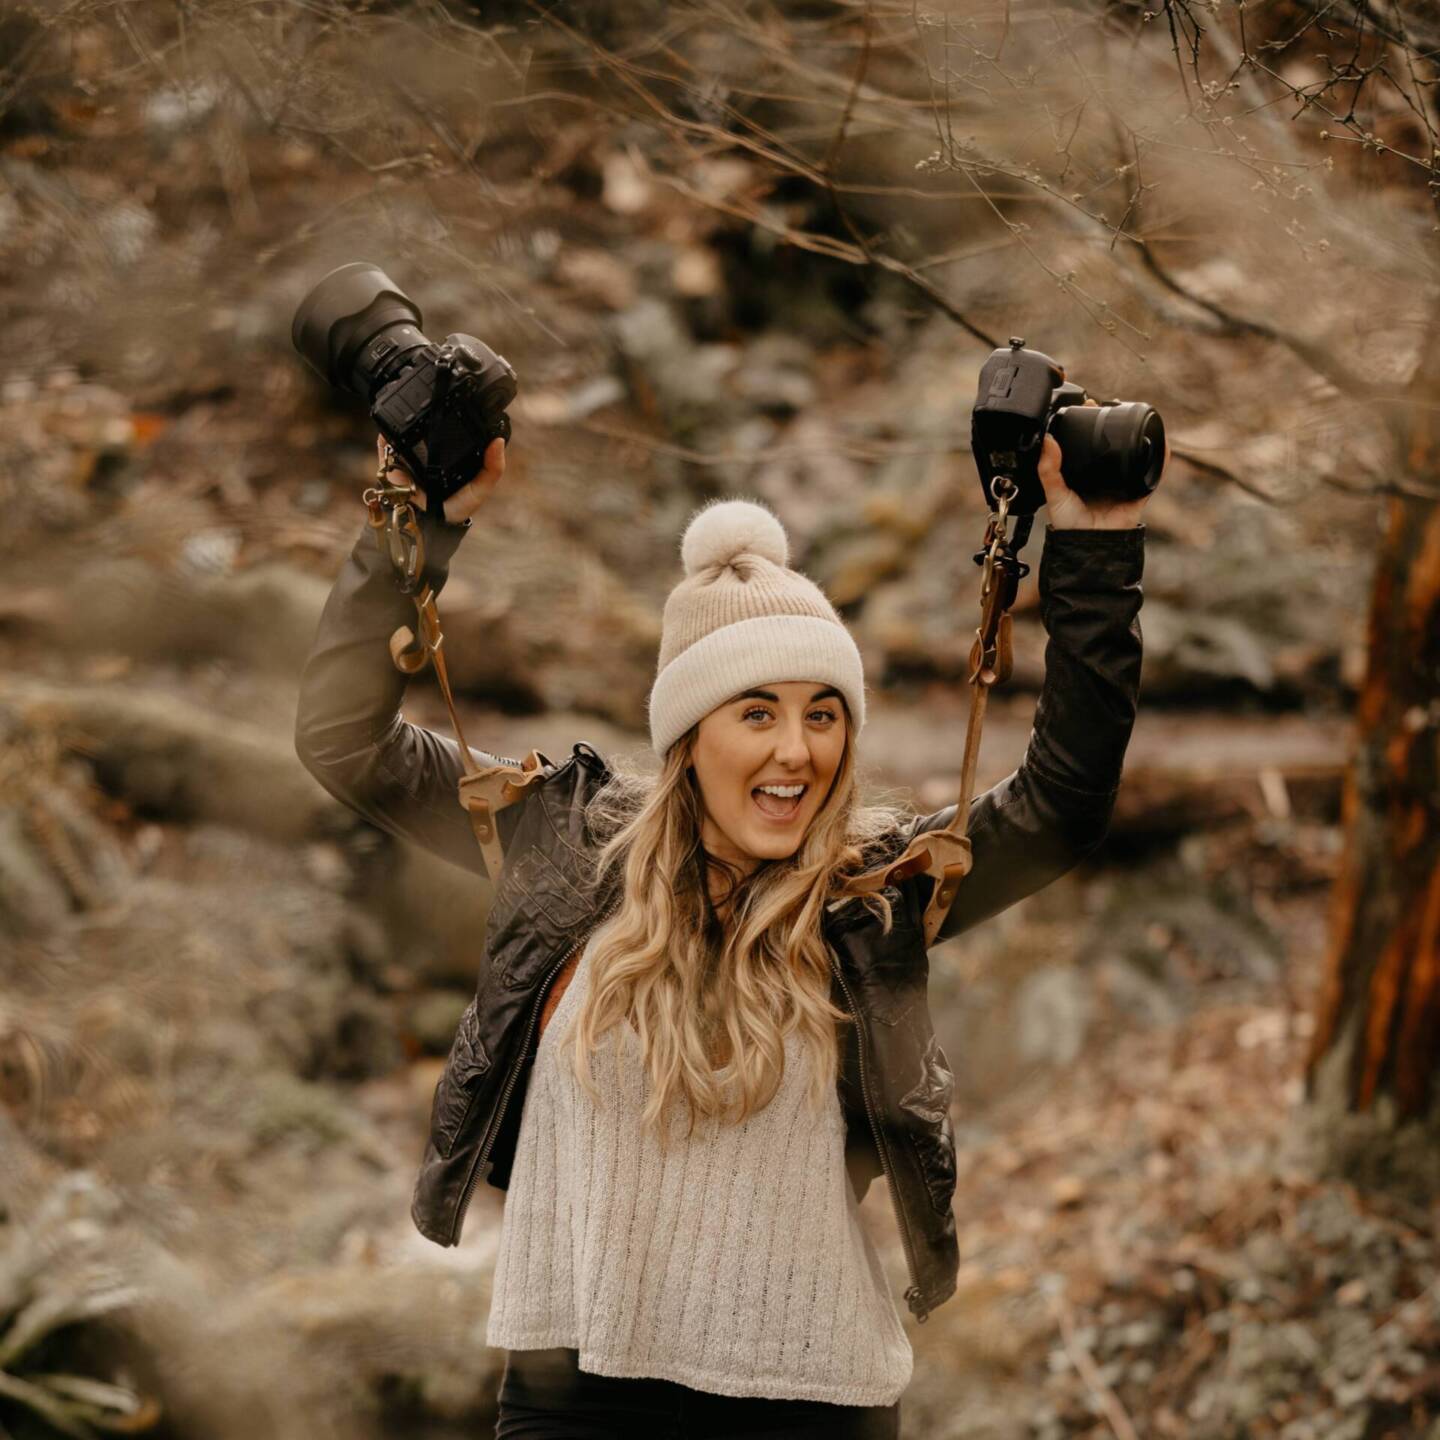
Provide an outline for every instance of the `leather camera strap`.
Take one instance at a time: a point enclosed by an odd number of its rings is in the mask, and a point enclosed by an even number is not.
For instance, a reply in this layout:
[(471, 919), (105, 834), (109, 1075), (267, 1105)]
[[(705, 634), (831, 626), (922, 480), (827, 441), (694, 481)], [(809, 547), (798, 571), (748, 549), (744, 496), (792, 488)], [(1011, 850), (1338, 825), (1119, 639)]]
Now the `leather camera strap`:
[(466, 810), (492, 882), (498, 882), (504, 862), (495, 813), (518, 800), (554, 768), (554, 762), (538, 750), (531, 750), (519, 766), (505, 762), (483, 767), (477, 764), (465, 739), (451, 689), (443, 647), (444, 641), (433, 588), (422, 580), (425, 562), (424, 541), (411, 502), (411, 487), (391, 484), (387, 478), (394, 455), (387, 445), (374, 486), (363, 492), (370, 525), (378, 547), (388, 555), (398, 575), (399, 587), (412, 598), (417, 610), (416, 631), (403, 625), (390, 636), (389, 649), (393, 663), (403, 674), (415, 675), (432, 662), (460, 750), (464, 772), (457, 782), (459, 804)]
[[(979, 625), (970, 653), (968, 683), (973, 686), (956, 813), (949, 826), (917, 834), (903, 853), (895, 861), (847, 881), (837, 892), (840, 896), (867, 895), (915, 874), (928, 873), (936, 881), (922, 918), (926, 946), (931, 945), (972, 863), (971, 843), (967, 834), (984, 714), (991, 687), (1009, 678), (1013, 664), (1011, 607), (1026, 567), (1022, 567), (1006, 531), (1009, 502), (1017, 491), (1012, 483), (1007, 490), (999, 478), (991, 484), (999, 506), (990, 515), (981, 552), (974, 557), (982, 564)], [(1022, 541), (1028, 525), (1020, 529)]]

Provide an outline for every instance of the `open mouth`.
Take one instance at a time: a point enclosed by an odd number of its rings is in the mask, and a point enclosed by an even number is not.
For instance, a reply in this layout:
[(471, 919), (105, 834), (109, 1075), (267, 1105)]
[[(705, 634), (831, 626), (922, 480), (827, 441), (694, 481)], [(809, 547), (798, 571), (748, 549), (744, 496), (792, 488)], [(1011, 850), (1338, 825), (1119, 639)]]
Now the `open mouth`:
[(793, 818), (798, 812), (809, 786), (803, 786), (799, 794), (788, 798), (769, 793), (757, 787), (751, 790), (752, 800), (763, 815), (772, 820), (784, 821)]

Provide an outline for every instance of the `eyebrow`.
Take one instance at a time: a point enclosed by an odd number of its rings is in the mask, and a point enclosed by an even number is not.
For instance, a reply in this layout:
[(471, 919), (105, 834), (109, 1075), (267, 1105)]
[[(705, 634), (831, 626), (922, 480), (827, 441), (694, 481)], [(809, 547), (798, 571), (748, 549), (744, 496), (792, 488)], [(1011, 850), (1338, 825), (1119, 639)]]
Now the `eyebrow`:
[[(762, 689), (752, 689), (742, 692), (736, 696), (735, 700), (742, 700), (748, 698), (759, 698), (775, 703), (779, 703), (779, 698), (775, 693)], [(820, 690), (810, 697), (810, 703), (814, 703), (822, 699), (832, 697), (839, 697), (841, 692), (832, 686)]]

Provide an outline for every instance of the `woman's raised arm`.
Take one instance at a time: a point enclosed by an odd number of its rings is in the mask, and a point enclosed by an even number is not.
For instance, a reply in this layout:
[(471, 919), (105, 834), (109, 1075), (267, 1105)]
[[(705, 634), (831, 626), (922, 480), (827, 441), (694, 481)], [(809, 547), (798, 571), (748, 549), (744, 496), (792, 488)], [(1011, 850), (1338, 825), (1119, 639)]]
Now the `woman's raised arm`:
[[(464, 770), (457, 741), (403, 720), (400, 713), (406, 681), (391, 659), (388, 642), (394, 631), (417, 620), (413, 601), (399, 588), (391, 563), (366, 522), (327, 599), (301, 679), (295, 729), (295, 749), (305, 767), (329, 793), (382, 829), (427, 848), (452, 863), (485, 877), (488, 871), (467, 814), (458, 801), (457, 783)], [(421, 509), (416, 517), (425, 545), (425, 579), (438, 596), (446, 580), (451, 559), (471, 524), (467, 513), (461, 523), (445, 523)], [(461, 510), (473, 511), (504, 470), (502, 458), (486, 465)], [(470, 748), (477, 765), (521, 763)], [(464, 491), (450, 497), (449, 514)]]

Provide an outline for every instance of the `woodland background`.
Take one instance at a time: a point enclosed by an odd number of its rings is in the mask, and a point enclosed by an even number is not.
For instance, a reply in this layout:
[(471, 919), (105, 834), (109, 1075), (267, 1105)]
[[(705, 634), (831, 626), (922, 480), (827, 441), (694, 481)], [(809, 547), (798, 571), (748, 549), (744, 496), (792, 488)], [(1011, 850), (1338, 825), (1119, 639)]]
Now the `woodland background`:
[[(867, 782), (933, 810), (957, 791), (984, 511), (968, 442), (977, 371), (992, 348), (1022, 334), (1098, 396), (1149, 400), (1166, 418), (1175, 455), (1147, 514), (1142, 707), (1109, 840), (1083, 868), (932, 956), (932, 1009), (958, 1084), (960, 1292), (921, 1327), (903, 1433), (932, 1440), (1440, 1437), (1440, 1291), (1434, 1120), (1351, 1099), (1307, 1064), (1357, 958), (1338, 941), (1343, 912), (1386, 886), (1338, 885), (1361, 800), (1342, 804), (1374, 642), (1377, 559), (1435, 511), (1434, 446), (1396, 442), (1401, 393), (1433, 415), (1436, 266), (1435, 26), (1423, 5), (787, 0), (534, 4), (39, 0), (0, 7), (0, 833), (0, 1435), (456, 1437), (489, 1434), (502, 1356), (482, 1344), (501, 1195), (481, 1186), (455, 1251), (422, 1240), (406, 1213), (434, 1081), (473, 981), (488, 888), (343, 812), (299, 765), (292, 742), (297, 676), (332, 578), (362, 530), (375, 433), (359, 404), (326, 390), (290, 347), (293, 307), (330, 267), (375, 261), (421, 304), (430, 336), (468, 330), (506, 354), (521, 375), (507, 477), (456, 556), (440, 608), (468, 736), (499, 754), (646, 751), (643, 710), (684, 520), (708, 496), (749, 493), (777, 509), (799, 565), (841, 606), (878, 692), (863, 746)], [(1015, 675), (990, 701), (979, 780), (993, 785), (1021, 758), (1044, 665), (1033, 570), (1017, 602)], [(863, 1207), (900, 1290), (904, 1269), (883, 1184)], [(407, 718), (447, 728), (430, 674), (411, 685)], [(1406, 735), (1433, 746), (1440, 704), (1405, 703)], [(1440, 968), (1423, 927), (1410, 946), (1413, 987)], [(1436, 1012), (1421, 1007), (1406, 1035), (1433, 1058)]]

